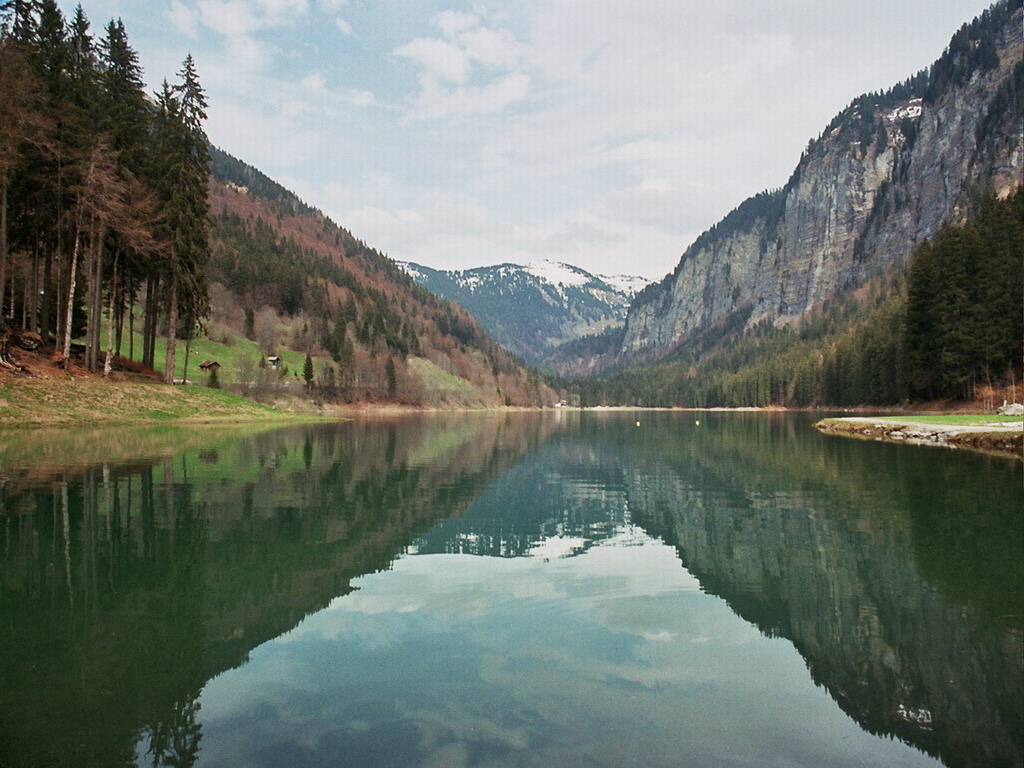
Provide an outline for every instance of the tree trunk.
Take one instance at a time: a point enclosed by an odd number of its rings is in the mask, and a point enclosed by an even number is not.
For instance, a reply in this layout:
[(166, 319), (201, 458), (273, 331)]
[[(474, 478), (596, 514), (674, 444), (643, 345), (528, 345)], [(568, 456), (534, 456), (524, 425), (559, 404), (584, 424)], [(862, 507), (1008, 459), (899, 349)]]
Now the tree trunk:
[(70, 268), (68, 294), (64, 324), (64, 334), (62, 351), (64, 359), (63, 364), (66, 371), (67, 368), (70, 349), (74, 295), (76, 287), (76, 275), (81, 231), (76, 227), (75, 238)]
[(5, 176), (0, 183), (0, 319), (4, 318), (3, 307), (3, 295), (6, 287), (8, 256), (8, 192), (9, 182)]
[(38, 326), (38, 308), (39, 304), (38, 300), (39, 292), (39, 243), (37, 238), (33, 248), (31, 264), (31, 275), (27, 282), (29, 292), (28, 301), (28, 320), (22, 325), (26, 329), (35, 332)]
[(48, 346), (50, 342), (51, 324), (52, 319), (51, 294), (52, 273), (54, 258), (53, 254), (45, 255), (43, 282), (40, 290), (41, 296), (41, 308), (39, 324), (39, 332), (44, 346)]
[(144, 318), (143, 341), (143, 364), (150, 369), (155, 368), (155, 342), (157, 307), (156, 292), (159, 280), (158, 276), (150, 274), (147, 278), (146, 297), (146, 305)]
[(108, 305), (107, 334), (106, 352), (104, 363), (104, 377), (108, 379), (112, 368), (114, 334), (115, 302), (115, 298), (117, 291), (118, 276), (117, 265), (117, 256), (115, 255), (112, 267), (112, 283)]
[(150, 322), (151, 322), (150, 310), (153, 299), (153, 281), (152, 276), (147, 276), (145, 290), (145, 305), (143, 309), (142, 345), (141, 356), (143, 365), (151, 368), (152, 365), (148, 355), (149, 347)]
[(172, 272), (170, 279), (170, 290), (168, 316), (168, 323), (164, 379), (167, 384), (174, 384), (174, 372), (177, 318), (177, 285)]
[(91, 315), (93, 304), (93, 293), (95, 289), (94, 275), (95, 271), (96, 247), (96, 224), (95, 219), (91, 219), (88, 235), (88, 244), (82, 266), (82, 277), (84, 281), (84, 308), (86, 327), (84, 333), (85, 348), (83, 364), (87, 370), (91, 370), (91, 349), (89, 345), (93, 323)]
[[(115, 356), (121, 356), (122, 350), (122, 342), (126, 302), (126, 290), (123, 288), (117, 291), (117, 301), (116, 314), (117, 318), (115, 328), (116, 339), (115, 340)], [(126, 288), (130, 280), (126, 282)]]
[(98, 368), (102, 318), (102, 303), (103, 249), (106, 232), (106, 224), (101, 220), (96, 230), (96, 240), (94, 250), (94, 260), (92, 266), (90, 302), (90, 316), (87, 335), (87, 368), (94, 373)]
[(97, 256), (96, 229), (94, 225), (91, 231), (87, 259), (83, 267), (83, 277), (86, 281), (84, 305), (86, 327), (84, 332), (85, 350), (83, 362), (87, 370), (94, 371), (92, 333), (96, 320), (94, 315), (96, 286), (95, 277)]
[(188, 329), (186, 336), (185, 355), (183, 369), (183, 383), (188, 383), (188, 371), (190, 351), (194, 321), (190, 314), (188, 321)]
[(129, 348), (129, 359), (134, 360), (134, 293), (132, 294), (133, 300), (129, 307), (128, 316)]
[(12, 336), (11, 328), (0, 318), (0, 369), (14, 371), (18, 370), (17, 366), (10, 362), (8, 358), (10, 341)]
[(62, 255), (63, 251), (61, 247), (56, 265), (56, 284), (54, 290), (53, 299), (55, 306), (53, 311), (54, 317), (54, 341), (55, 351), (60, 349), (63, 339), (63, 313), (60, 306), (61, 298), (64, 294), (64, 287), (63, 282), (65, 275), (65, 269), (62, 262)]

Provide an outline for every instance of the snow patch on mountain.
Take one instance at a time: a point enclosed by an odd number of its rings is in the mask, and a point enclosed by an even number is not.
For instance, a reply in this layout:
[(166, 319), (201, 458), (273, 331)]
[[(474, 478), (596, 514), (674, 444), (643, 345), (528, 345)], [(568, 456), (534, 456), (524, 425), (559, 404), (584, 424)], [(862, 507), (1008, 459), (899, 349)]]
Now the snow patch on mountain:
[(593, 276), (573, 266), (549, 260), (542, 260), (522, 267), (523, 271), (553, 285), (572, 286), (583, 286), (592, 281)]
[(603, 277), (594, 275), (578, 267), (551, 260), (541, 260), (525, 266), (508, 263), (462, 270), (437, 270), (427, 266), (409, 263), (398, 263), (415, 280), (444, 299), (457, 302), (477, 319), (499, 343), (531, 364), (542, 365), (546, 356), (560, 344), (622, 326), (630, 302), (637, 291), (649, 282), (644, 278), (632, 276)]
[(408, 262), (395, 260), (397, 266), (407, 273), (414, 281), (421, 282), (426, 279), (426, 275), (417, 269), (416, 266)]
[(611, 276), (601, 275), (597, 275), (598, 278), (606, 283), (612, 288), (627, 295), (630, 299), (652, 282), (650, 279), (640, 276), (630, 275), (617, 275)]

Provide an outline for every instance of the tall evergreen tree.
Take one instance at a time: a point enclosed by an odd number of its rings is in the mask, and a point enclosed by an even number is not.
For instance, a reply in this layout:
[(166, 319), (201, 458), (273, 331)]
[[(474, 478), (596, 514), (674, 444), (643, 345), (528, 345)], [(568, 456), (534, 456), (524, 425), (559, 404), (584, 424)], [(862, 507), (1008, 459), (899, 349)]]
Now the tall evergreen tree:
[(67, 48), (68, 75), (71, 101), (78, 109), (83, 117), (83, 128), (94, 130), (97, 126), (99, 115), (99, 63), (95, 43), (90, 31), (90, 24), (80, 3), (75, 9), (68, 31)]
[(35, 41), (38, 27), (35, 13), (37, 4), (35, 0), (8, 0), (0, 6), (0, 22), (10, 33), (15, 40), (24, 43), (31, 43)]
[(179, 313), (193, 320), (206, 313), (207, 298), (204, 268), (209, 256), (209, 216), (207, 194), (209, 159), (206, 137), (202, 125), (206, 117), (207, 102), (197, 77), (193, 59), (189, 54), (180, 73), (181, 83), (172, 89), (165, 81), (158, 97), (159, 112), (156, 135), (156, 153), (158, 164), (158, 189), (163, 203), (164, 227), (171, 246), (170, 259), (166, 272), (168, 284), (168, 333), (164, 380), (173, 381), (176, 333)]
[(306, 386), (307, 392), (311, 391), (312, 384), (314, 377), (314, 370), (311, 355), (307, 352), (304, 362), (303, 376)]
[(10, 189), (16, 172), (24, 163), (28, 145), (45, 145), (49, 135), (49, 125), (43, 113), (43, 104), (40, 98), (43, 89), (24, 55), (25, 48), (11, 37), (0, 37), (0, 139), (0, 320), (4, 317), (4, 305), (10, 260), (10, 230), (9, 226), (11, 203)]
[(389, 396), (395, 396), (397, 389), (397, 377), (396, 368), (393, 357), (390, 354), (387, 358), (385, 365), (385, 374), (387, 389)]
[(141, 68), (136, 51), (130, 46), (123, 22), (119, 19), (109, 21), (99, 47), (100, 78), (102, 83), (101, 108), (101, 128), (109, 137), (112, 149), (120, 154), (121, 163), (136, 176), (145, 177), (147, 168), (148, 128), (151, 121), (151, 111), (146, 97)]

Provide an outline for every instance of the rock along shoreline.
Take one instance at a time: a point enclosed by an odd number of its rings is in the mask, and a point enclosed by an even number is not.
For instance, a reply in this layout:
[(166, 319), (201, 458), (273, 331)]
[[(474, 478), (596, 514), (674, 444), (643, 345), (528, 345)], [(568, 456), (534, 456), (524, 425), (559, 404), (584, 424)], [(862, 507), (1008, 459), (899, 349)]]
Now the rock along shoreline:
[(976, 451), (1024, 461), (1024, 422), (1007, 422), (983, 425), (936, 424), (917, 421), (912, 418), (888, 417), (883, 419), (876, 417), (845, 417), (823, 419), (814, 425), (820, 432), (855, 438), (905, 444), (930, 446)]

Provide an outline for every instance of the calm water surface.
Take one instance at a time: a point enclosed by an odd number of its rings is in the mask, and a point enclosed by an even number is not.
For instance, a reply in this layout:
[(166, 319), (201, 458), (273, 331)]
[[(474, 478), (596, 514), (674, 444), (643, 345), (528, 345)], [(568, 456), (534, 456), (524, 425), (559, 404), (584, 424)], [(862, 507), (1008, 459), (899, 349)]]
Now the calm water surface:
[(805, 415), (558, 413), (444, 415), (255, 431), (239, 428), (0, 433), (0, 766), (559, 766), (1021, 766), (1024, 761), (1024, 652), (1021, 598), (1024, 586), (1021, 464), (1004, 459), (821, 437)]

